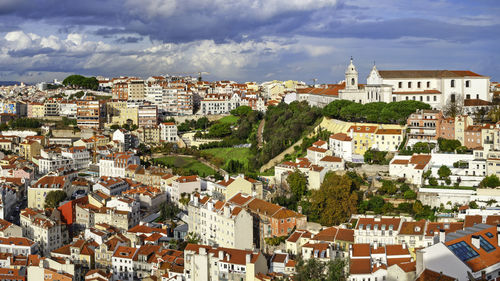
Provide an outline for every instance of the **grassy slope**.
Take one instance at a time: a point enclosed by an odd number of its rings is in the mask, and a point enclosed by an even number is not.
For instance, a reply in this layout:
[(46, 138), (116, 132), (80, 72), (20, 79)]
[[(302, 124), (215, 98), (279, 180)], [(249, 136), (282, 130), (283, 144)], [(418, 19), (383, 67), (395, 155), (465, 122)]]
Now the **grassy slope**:
[[(197, 174), (201, 176), (215, 174), (215, 171), (211, 168), (202, 163), (195, 159), (186, 157), (168, 156), (164, 157), (155, 159), (157, 161), (166, 165), (166, 166), (173, 167), (181, 168), (187, 170), (191, 170), (196, 171)], [(183, 161), (176, 161), (176, 158), (181, 158)]]
[(246, 166), (248, 165), (248, 159), (253, 156), (250, 152), (250, 148), (234, 148), (228, 147), (230, 148), (215, 148), (203, 150), (203, 151), (213, 155), (220, 158), (224, 159), (225, 164), (226, 163), (231, 159), (240, 161), (241, 162)]

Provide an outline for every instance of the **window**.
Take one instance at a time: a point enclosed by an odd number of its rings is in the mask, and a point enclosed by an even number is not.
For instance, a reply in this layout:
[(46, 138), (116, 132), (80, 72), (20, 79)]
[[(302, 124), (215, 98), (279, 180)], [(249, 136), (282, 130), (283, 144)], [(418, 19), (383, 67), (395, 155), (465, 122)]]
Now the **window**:
[(412, 86), (412, 82), (408, 82), (408, 88), (411, 88)]
[[(455, 94), (453, 94), (450, 96), (451, 102), (455, 102)], [(452, 79), (452, 81), (453, 81), (453, 80)]]
[(437, 101), (437, 96), (433, 96), (433, 100), (436, 101)]
[(450, 83), (450, 87), (453, 88), (455, 87), (455, 80), (451, 80)]
[(420, 97), (420, 101), (423, 101), (423, 97), (421, 95)]
[(470, 80), (466, 80), (465, 83), (465, 87), (469, 88), (470, 86), (471, 81)]
[(355, 78), (352, 78), (351, 81), (351, 85), (355, 85)]
[(396, 97), (393, 97), (393, 102), (396, 102)]
[(417, 82), (417, 88), (421, 88), (421, 82)]
[(430, 88), (430, 82), (429, 80), (426, 84), (426, 87), (429, 88)]
[(402, 88), (402, 82), (399, 82), (398, 84), (398, 88)]
[(428, 101), (430, 101), (430, 97), (428, 95), (426, 99)]

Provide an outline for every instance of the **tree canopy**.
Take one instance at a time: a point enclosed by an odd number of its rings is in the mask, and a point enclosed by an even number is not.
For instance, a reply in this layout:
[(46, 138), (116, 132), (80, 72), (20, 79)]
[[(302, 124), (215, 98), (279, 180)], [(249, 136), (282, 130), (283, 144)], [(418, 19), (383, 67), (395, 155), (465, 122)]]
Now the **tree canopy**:
[(61, 190), (57, 190), (55, 191), (50, 191), (45, 198), (44, 207), (47, 208), (57, 208), (60, 202), (64, 201), (65, 200), (67, 196), (66, 192), (65, 192)]
[(359, 121), (379, 123), (405, 123), (409, 115), (420, 109), (431, 109), (428, 104), (418, 101), (411, 101), (413, 100), (386, 103), (382, 102), (377, 102), (362, 104), (346, 100), (335, 100), (322, 109), (323, 116), (349, 121)]
[(487, 176), (481, 181), (480, 186), (480, 187), (484, 187), (495, 188), (499, 186), (500, 186), (500, 180), (496, 175), (492, 174), (492, 175)]
[(300, 200), (303, 195), (307, 192), (307, 177), (301, 172), (297, 170), (288, 175), (287, 180), (288, 185), (293, 195), (299, 200)]
[(327, 173), (323, 182), (321, 185), (319, 190), (313, 190), (310, 199), (310, 211), (312, 215), (318, 218), (318, 222), (324, 225), (336, 225), (345, 222), (357, 209), (358, 196), (354, 189), (354, 185), (352, 179), (347, 175), (341, 176), (331, 172)]
[(70, 75), (63, 80), (63, 84), (67, 86), (75, 86), (79, 88), (89, 89), (96, 90), (98, 89), (99, 84), (98, 80), (94, 77), (87, 77), (80, 75)]
[(295, 269), (296, 273), (293, 278), (294, 281), (343, 281), (348, 280), (348, 275), (345, 270), (347, 263), (344, 259), (338, 258), (329, 261), (325, 263), (316, 259), (312, 258), (304, 262), (304, 259), (299, 259), (296, 264)]

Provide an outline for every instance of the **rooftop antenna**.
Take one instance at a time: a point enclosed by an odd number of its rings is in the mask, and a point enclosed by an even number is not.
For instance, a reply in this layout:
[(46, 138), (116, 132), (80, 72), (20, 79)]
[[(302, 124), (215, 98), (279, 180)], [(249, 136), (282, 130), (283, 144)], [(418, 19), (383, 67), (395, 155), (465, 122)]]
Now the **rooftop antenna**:
[(311, 79), (313, 82), (313, 86), (315, 86), (318, 79), (317, 78), (313, 78)]

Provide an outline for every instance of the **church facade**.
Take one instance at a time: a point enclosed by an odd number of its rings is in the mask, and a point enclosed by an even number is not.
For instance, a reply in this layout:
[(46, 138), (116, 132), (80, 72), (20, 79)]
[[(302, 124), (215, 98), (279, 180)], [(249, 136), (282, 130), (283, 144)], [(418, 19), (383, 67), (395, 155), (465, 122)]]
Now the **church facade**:
[(345, 72), (345, 88), (338, 91), (338, 99), (349, 100), (363, 104), (373, 102), (391, 102), (407, 100), (411, 100), (420, 101), (428, 104), (434, 109), (439, 109), (443, 108), (445, 104), (455, 101), (463, 103), (464, 100), (478, 100), (491, 101), (492, 97), (490, 93), (490, 77), (477, 74), (471, 71), (443, 70), (378, 70), (374, 65), (367, 78), (366, 84), (359, 84), (359, 76), (351, 58), (350, 63)]

